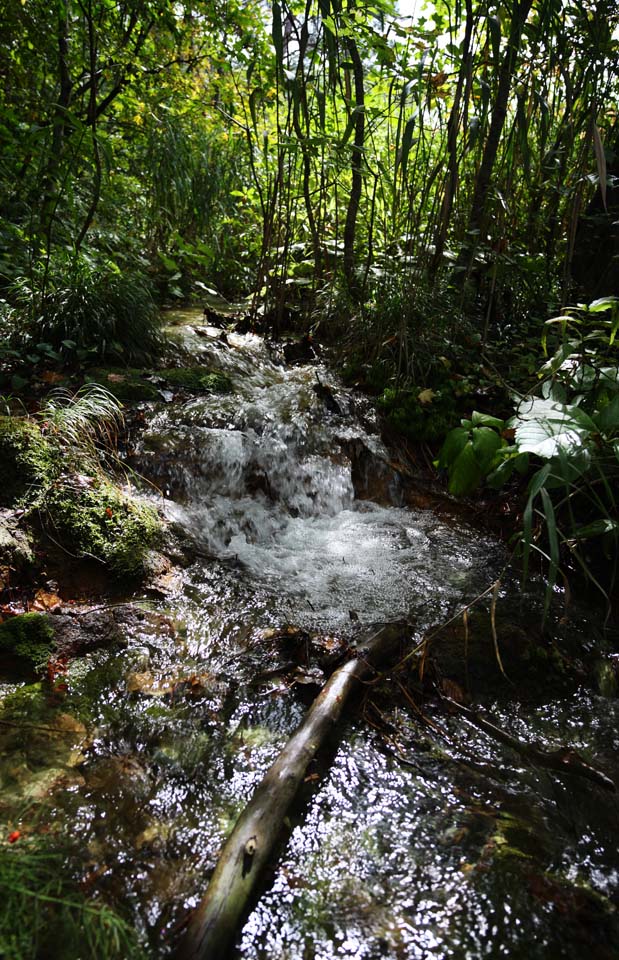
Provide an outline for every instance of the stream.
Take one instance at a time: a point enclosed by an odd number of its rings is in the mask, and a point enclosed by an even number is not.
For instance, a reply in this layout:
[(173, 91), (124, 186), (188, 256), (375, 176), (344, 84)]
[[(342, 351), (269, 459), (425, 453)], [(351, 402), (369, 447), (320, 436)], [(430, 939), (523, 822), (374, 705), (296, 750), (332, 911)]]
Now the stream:
[[(175, 327), (180, 347), (196, 363), (213, 366), (230, 376), (234, 392), (147, 404), (133, 463), (159, 490), (150, 495), (198, 559), (169, 575), (163, 600), (139, 597), (106, 612), (116, 639), (69, 664), (63, 714), (77, 717), (76, 741), (45, 755), (36, 736), (12, 749), (23, 774), (3, 776), (0, 806), (5, 820), (18, 809), (70, 838), (72, 854), (91, 891), (126, 910), (152, 958), (171, 956), (182, 918), (201, 896), (223, 843), (249, 796), (305, 712), (336, 657), (363, 626), (405, 616), (410, 624), (410, 651), (432, 626), (443, 622), (489, 587), (507, 562), (503, 545), (462, 521), (412, 507), (384, 448), (372, 404), (344, 388), (322, 362), (286, 367), (257, 336), (229, 334), (227, 344), (192, 311)], [(617, 798), (593, 783), (535, 767), (431, 699), (422, 708), (444, 737), (410, 710), (397, 685), (386, 681), (377, 695), (377, 713), (353, 708), (326, 755), (318, 758), (289, 821), (276, 862), (235, 944), (236, 960), (324, 960), (529, 958), (610, 960), (619, 956), (619, 863)], [(619, 702), (578, 684), (486, 687), (471, 691), (499, 725), (521, 739), (556, 746), (569, 744), (619, 782)], [(541, 617), (542, 600), (534, 588), (505, 577), (498, 605), (525, 636)], [(591, 612), (566, 624), (559, 610), (552, 621), (557, 640), (580, 645), (582, 659), (594, 657), (599, 625)], [(27, 690), (25, 681), (3, 684), (4, 694)], [(380, 731), (382, 720), (398, 731), (395, 744)], [(487, 667), (499, 675), (489, 637)]]

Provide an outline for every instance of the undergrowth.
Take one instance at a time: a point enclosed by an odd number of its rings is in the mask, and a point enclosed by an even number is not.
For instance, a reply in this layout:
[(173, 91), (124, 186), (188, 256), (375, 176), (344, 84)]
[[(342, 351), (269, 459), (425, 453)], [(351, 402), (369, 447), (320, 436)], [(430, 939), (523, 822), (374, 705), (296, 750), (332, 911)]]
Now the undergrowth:
[(105, 564), (115, 575), (135, 578), (144, 575), (147, 553), (158, 537), (160, 525), (155, 511), (127, 495), (110, 479), (103, 467), (103, 462), (113, 460), (116, 437), (122, 422), (120, 403), (106, 390), (97, 384), (88, 384), (72, 395), (64, 391), (53, 391), (36, 416), (16, 415), (0, 418), (0, 505), (20, 508), (30, 521), (43, 528), (46, 534), (64, 550), (75, 556), (93, 558)]
[(101, 958), (108, 960), (143, 960), (144, 956), (135, 931), (121, 916), (104, 903), (88, 900), (79, 890), (76, 883), (66, 877), (66, 865), (61, 853), (49, 849), (40, 842), (22, 840), (14, 845), (0, 847), (0, 894), (4, 903), (0, 915), (0, 955), (7, 960), (39, 960), (43, 957), (53, 960), (74, 960), (78, 957)]
[(84, 257), (68, 260), (59, 254), (46, 271), (41, 265), (31, 277), (17, 278), (8, 291), (9, 309), (5, 311), (5, 324), (9, 326), (16, 351), (34, 365), (42, 359), (54, 361), (115, 360), (143, 363), (157, 356), (162, 346), (159, 312), (148, 284), (143, 277), (122, 272), (113, 263), (94, 264)]

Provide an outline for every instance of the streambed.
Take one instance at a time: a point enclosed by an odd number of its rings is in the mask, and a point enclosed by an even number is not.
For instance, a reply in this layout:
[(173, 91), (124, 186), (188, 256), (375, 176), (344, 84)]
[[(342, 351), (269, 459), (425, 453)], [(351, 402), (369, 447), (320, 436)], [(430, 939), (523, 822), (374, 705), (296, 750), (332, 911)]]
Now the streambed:
[[(128, 910), (151, 957), (170, 956), (185, 911), (197, 902), (235, 818), (305, 710), (320, 681), (319, 662), (365, 624), (404, 616), (410, 620), (410, 649), (432, 625), (443, 621), (493, 583), (506, 562), (503, 546), (472, 528), (408, 506), (383, 446), (371, 406), (345, 390), (322, 364), (287, 367), (257, 337), (229, 335), (227, 345), (194, 314), (178, 329), (182, 347), (195, 361), (221, 369), (232, 379), (234, 393), (147, 405), (135, 466), (160, 488), (159, 504), (198, 558), (178, 575), (164, 601), (133, 601), (109, 611), (119, 640), (70, 664), (64, 702), (45, 706), (46, 723), (61, 713), (76, 718), (75, 742), (55, 758), (55, 781), (36, 736), (12, 745), (12, 772), (3, 771), (2, 811), (8, 822), (31, 817), (70, 838), (74, 859), (90, 890)], [(619, 869), (616, 798), (595, 785), (539, 770), (430, 701), (423, 709), (449, 736), (442, 739), (410, 714), (395, 687), (382, 693), (379, 710), (398, 732), (397, 751), (359, 714), (353, 713), (327, 757), (316, 763), (266, 887), (237, 940), (236, 956), (253, 960), (402, 957), (413, 958), (616, 957), (618, 938)], [(496, 720), (521, 738), (570, 744), (618, 780), (618, 701), (573, 686), (557, 693), (479, 691)], [(524, 627), (539, 614), (539, 599), (507, 580), (500, 602)], [(579, 622), (570, 629), (590, 652), (591, 626)], [(372, 487), (367, 471), (382, 475), (380, 503), (366, 498)], [(26, 685), (13, 684), (5, 690), (28, 696)]]

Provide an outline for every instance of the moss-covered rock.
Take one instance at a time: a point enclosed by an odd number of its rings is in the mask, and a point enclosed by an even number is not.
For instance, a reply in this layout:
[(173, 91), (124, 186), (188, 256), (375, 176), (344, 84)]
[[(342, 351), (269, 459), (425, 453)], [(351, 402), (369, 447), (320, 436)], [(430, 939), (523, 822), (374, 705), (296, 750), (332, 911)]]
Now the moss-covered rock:
[(54, 631), (47, 616), (39, 613), (27, 613), (7, 620), (0, 624), (0, 650), (4, 651), (28, 661), (36, 668), (43, 667), (50, 657), (54, 635)]
[(56, 473), (56, 466), (53, 449), (34, 421), (24, 417), (0, 417), (0, 506), (10, 506), (27, 498), (32, 499), (39, 491), (47, 486)]
[(226, 374), (220, 371), (215, 371), (203, 366), (194, 366), (183, 368), (172, 368), (158, 371), (158, 375), (172, 387), (182, 388), (192, 392), (227, 393), (232, 392), (232, 382)]
[(160, 399), (157, 387), (147, 377), (150, 371), (137, 368), (91, 368), (86, 377), (87, 382), (97, 383), (103, 386), (114, 396), (122, 402), (131, 403), (154, 401)]
[(81, 556), (96, 558), (117, 575), (138, 578), (146, 573), (149, 550), (157, 541), (160, 530), (160, 523), (155, 510), (125, 495), (109, 481), (101, 479), (94, 481), (92, 486), (79, 488), (61, 484), (53, 488), (46, 500), (46, 510), (54, 537), (65, 547)]

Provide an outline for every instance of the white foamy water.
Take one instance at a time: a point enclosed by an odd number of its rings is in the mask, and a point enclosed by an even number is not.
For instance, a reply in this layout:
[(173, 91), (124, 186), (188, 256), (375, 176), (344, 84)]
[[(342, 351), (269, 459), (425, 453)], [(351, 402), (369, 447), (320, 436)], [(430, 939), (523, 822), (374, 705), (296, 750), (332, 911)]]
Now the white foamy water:
[[(363, 621), (405, 615), (428, 603), (436, 609), (487, 585), (498, 548), (469, 530), (447, 525), (431, 513), (355, 500), (350, 446), (364, 449), (379, 467), (389, 458), (377, 433), (371, 410), (356, 410), (359, 403), (323, 366), (282, 367), (273, 362), (260, 338), (232, 336), (230, 348), (195, 337), (200, 361), (226, 370), (233, 380), (235, 393), (229, 396), (211, 396), (164, 408), (152, 420), (145, 436), (143, 469), (156, 477), (167, 494), (166, 508), (169, 516), (214, 557), (236, 562), (241, 575), (294, 602), (297, 616), (334, 625), (350, 620), (351, 611)], [(323, 396), (327, 385), (338, 409), (328, 407)]]

